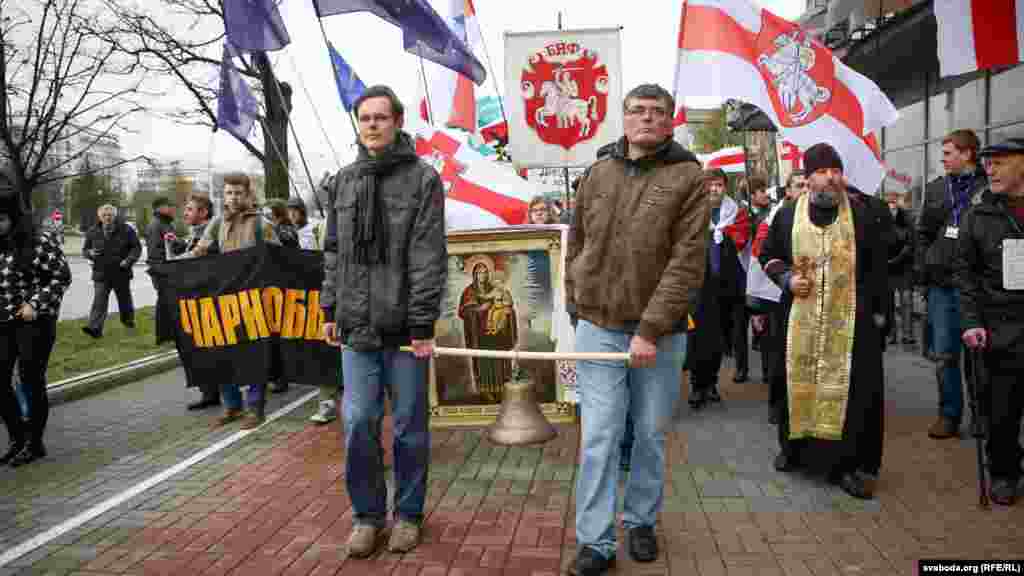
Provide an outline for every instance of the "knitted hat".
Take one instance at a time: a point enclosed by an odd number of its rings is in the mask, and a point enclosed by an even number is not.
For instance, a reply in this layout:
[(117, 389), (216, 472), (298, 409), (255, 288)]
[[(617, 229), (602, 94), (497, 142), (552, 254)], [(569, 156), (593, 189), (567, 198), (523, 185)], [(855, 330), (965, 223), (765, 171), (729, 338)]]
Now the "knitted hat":
[(840, 170), (844, 169), (842, 160), (836, 150), (831, 146), (825, 143), (820, 143), (812, 146), (805, 151), (803, 160), (805, 171), (809, 175), (820, 169), (827, 168), (836, 168)]

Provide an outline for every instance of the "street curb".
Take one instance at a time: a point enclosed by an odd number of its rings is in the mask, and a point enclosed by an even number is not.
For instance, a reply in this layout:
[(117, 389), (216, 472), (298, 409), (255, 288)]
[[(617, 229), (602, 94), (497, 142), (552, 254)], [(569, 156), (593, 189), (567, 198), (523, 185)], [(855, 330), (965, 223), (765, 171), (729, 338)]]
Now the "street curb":
[(47, 395), (51, 405), (69, 402), (90, 396), (164, 372), (175, 369), (181, 363), (177, 350), (148, 356), (123, 364), (79, 375), (47, 385)]

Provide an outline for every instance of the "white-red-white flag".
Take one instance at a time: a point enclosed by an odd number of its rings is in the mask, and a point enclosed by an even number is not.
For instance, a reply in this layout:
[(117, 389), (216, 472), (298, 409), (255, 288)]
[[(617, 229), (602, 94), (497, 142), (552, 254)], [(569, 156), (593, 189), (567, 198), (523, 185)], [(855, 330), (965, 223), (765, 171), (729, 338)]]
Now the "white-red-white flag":
[(938, 53), (941, 77), (954, 76), (973, 71), (1012, 65), (1024, 60), (1024, 0), (935, 0), (933, 7), (938, 26)]
[(826, 48), (813, 40), (796, 25), (756, 6), (747, 0), (688, 0), (684, 9), (678, 44), (681, 51), (676, 90), (677, 96), (735, 98), (754, 104), (766, 113), (785, 139), (802, 148), (826, 141), (840, 153), (849, 182), (866, 193), (874, 194), (885, 175), (872, 132), (897, 120), (899, 114), (884, 93), (869, 79), (846, 66)]
[[(430, 62), (424, 62), (424, 71), (428, 84), (425, 86), (422, 74), (419, 80), (418, 89), (419, 112), (421, 119), (435, 125), (458, 128), (471, 132), (476, 132), (477, 127), (475, 86), (471, 79), (452, 70)], [(477, 47), (482, 44), (482, 37), (472, 0), (449, 0), (449, 25), (470, 50), (475, 52)]]
[(526, 223), (528, 202), (534, 197), (542, 194), (543, 190), (534, 183), (521, 178), (510, 164), (502, 164), (485, 157), (460, 140), (456, 131), (423, 126), (415, 132), (417, 155), (433, 165), (440, 175), (446, 192), (446, 225), (448, 230), (461, 230), (500, 227)]
[(744, 173), (746, 169), (745, 154), (742, 147), (737, 146), (724, 148), (709, 154), (698, 154), (697, 157), (705, 169), (709, 170), (720, 169), (727, 173)]

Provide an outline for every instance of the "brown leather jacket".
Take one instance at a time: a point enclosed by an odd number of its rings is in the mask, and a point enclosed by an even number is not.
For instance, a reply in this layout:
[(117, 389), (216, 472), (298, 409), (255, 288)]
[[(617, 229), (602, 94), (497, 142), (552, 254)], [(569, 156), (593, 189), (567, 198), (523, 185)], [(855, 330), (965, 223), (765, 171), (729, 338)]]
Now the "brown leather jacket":
[(697, 157), (670, 139), (654, 154), (635, 161), (628, 159), (624, 137), (611, 154), (592, 165), (582, 180), (577, 195), (575, 218), (567, 250), (568, 263), (565, 278), (567, 309), (571, 315), (611, 330), (632, 330), (651, 342), (668, 333), (685, 332), (690, 293), (700, 288), (704, 277), (705, 248), (709, 221), (708, 203), (701, 191), (702, 173)]

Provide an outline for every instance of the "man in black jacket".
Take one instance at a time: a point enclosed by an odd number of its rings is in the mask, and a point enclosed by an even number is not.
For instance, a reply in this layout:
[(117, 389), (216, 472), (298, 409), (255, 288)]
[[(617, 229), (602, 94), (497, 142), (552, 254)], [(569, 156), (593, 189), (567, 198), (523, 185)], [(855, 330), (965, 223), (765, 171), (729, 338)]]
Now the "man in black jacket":
[[(357, 160), (340, 171), (335, 181), (335, 201), (328, 216), (324, 256), (325, 272), (320, 301), (325, 313), (325, 335), (329, 344), (342, 344), (344, 439), (347, 450), (345, 478), (353, 509), (353, 528), (347, 545), (350, 557), (373, 555), (388, 512), (387, 473), (381, 460), (380, 432), (386, 393), (390, 398), (394, 425), (395, 521), (388, 544), (389, 551), (403, 553), (418, 546), (425, 504), (430, 447), (428, 424), (428, 359), (433, 353), (434, 324), (440, 316), (441, 301), (447, 281), (447, 252), (444, 210), (445, 196), (439, 173), (418, 158), (412, 138), (403, 131), (404, 107), (392, 90), (383, 85), (368, 88), (355, 103), (359, 128), (359, 154)], [(399, 351), (401, 346), (412, 346), (413, 353)]]
[(1011, 506), (1016, 500), (1022, 452), (1019, 442), (1021, 419), (1024, 408), (1024, 391), (1019, 375), (1024, 367), (1024, 280), (1019, 272), (1005, 267), (1007, 261), (1021, 258), (1024, 253), (1024, 138), (1013, 138), (986, 148), (981, 153), (987, 160), (991, 182), (991, 194), (986, 194), (967, 213), (962, 223), (954, 280), (961, 293), (961, 339), (968, 348), (983, 350), (985, 365), (989, 372), (988, 390), (983, 392), (981, 405), (988, 414), (990, 424), (988, 450), (991, 477), (991, 499), (998, 504)]
[(145, 231), (148, 270), (157, 295), (157, 302), (155, 308), (155, 335), (157, 344), (174, 339), (176, 331), (170, 318), (167, 318), (164, 304), (163, 281), (157, 271), (158, 267), (166, 261), (166, 254), (165, 237), (173, 237), (174, 233), (173, 221), (175, 216), (175, 208), (166, 197), (157, 197), (152, 201), (153, 217)]
[(99, 222), (87, 232), (82, 251), (84, 256), (92, 262), (93, 266), (94, 297), (88, 323), (81, 330), (93, 338), (101, 338), (108, 310), (110, 291), (115, 291), (122, 323), (129, 328), (134, 328), (134, 310), (131, 291), (132, 267), (141, 255), (141, 244), (133, 228), (116, 217), (116, 208), (108, 203), (98, 209)]
[(933, 353), (945, 363), (939, 393), (940, 414), (928, 432), (930, 437), (940, 439), (958, 436), (963, 410), (963, 398), (960, 365), (960, 292), (952, 283), (953, 269), (961, 221), (972, 203), (977, 201), (987, 185), (986, 176), (977, 164), (978, 138), (971, 130), (956, 130), (943, 139), (943, 165), (947, 175), (928, 184), (917, 228), (917, 283), (925, 287)]

